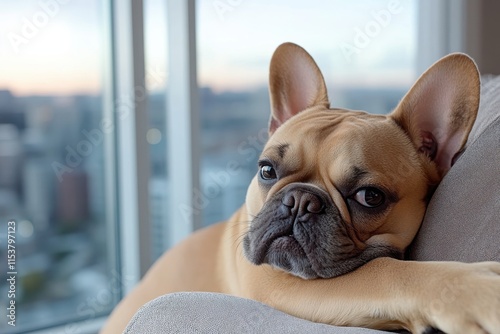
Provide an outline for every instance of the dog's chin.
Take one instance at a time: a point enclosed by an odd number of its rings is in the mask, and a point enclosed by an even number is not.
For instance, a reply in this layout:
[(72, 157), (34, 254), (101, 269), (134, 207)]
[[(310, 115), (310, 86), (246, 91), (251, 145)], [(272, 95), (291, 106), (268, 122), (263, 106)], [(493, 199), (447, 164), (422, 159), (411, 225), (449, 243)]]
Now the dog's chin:
[(349, 256), (344, 259), (338, 259), (333, 263), (326, 265), (311, 258), (293, 235), (280, 236), (269, 242), (264, 246), (252, 250), (250, 246), (250, 237), (247, 235), (244, 240), (244, 245), (245, 255), (249, 261), (256, 265), (268, 264), (275, 268), (304, 279), (331, 278), (343, 275), (355, 270), (366, 263), (377, 257), (391, 257), (401, 259), (403, 256), (402, 252), (392, 247), (384, 245), (379, 245), (369, 246), (362, 251), (356, 253)]
[(312, 279), (320, 277), (316, 271), (312, 267), (308, 259), (306, 254), (294, 236), (283, 236), (274, 240), (270, 245), (262, 261), (257, 261), (260, 262), (269, 264), (274, 267), (304, 279)]

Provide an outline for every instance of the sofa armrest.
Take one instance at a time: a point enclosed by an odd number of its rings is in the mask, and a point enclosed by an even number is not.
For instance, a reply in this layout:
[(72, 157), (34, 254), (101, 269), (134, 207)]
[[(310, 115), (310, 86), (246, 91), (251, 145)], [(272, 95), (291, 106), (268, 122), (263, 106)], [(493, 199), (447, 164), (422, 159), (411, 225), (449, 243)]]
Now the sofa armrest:
[(128, 325), (124, 333), (129, 334), (158, 333), (244, 333), (253, 334), (304, 333), (327, 334), (382, 334), (387, 332), (358, 328), (347, 328), (315, 323), (294, 317), (255, 301), (217, 293), (197, 292), (184, 292), (169, 294), (159, 297), (143, 306), (136, 314)]

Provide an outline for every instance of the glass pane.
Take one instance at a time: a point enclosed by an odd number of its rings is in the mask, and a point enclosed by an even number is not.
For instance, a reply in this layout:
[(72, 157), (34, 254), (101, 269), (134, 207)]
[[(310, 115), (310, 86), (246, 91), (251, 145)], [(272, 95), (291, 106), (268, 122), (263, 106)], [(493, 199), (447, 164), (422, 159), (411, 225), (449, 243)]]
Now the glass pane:
[[(322, 71), (326, 81), (332, 106), (364, 110), (374, 113), (386, 113), (392, 109), (410, 86), (415, 77), (416, 29), (417, 21), (417, 1), (358, 0), (354, 1), (333, 0), (329, 1), (314, 0), (308, 1), (293, 0), (271, 1), (260, 0), (250, 1), (225, 1), (197, 0), (197, 11), (198, 71), (201, 90), (202, 143), (203, 149), (201, 180), (203, 188), (202, 195), (210, 202), (204, 212), (204, 225), (228, 218), (243, 202), (247, 187), (256, 170), (257, 157), (266, 139), (269, 102), (267, 87), (269, 61), (276, 47), (283, 42), (294, 42), (305, 48), (315, 59)], [(234, 165), (240, 167), (234, 172)]]
[(168, 62), (167, 53), (167, 41), (168, 35), (166, 17), (166, 1), (160, 0), (146, 0), (144, 4), (145, 40), (145, 57), (146, 83), (148, 95), (148, 109), (150, 124), (146, 139), (150, 146), (151, 168), (149, 187), (150, 191), (150, 212), (152, 232), (152, 252), (153, 260), (157, 259), (165, 250), (167, 238), (165, 234), (165, 223), (167, 219), (165, 208), (168, 200), (168, 189), (166, 157), (167, 153), (166, 136), (166, 95), (167, 73), (166, 67)]
[[(0, 172), (0, 307), (5, 311), (9, 306), (8, 315), (0, 317), (0, 333), (11, 333), (63, 324), (75, 321), (90, 321), (109, 312), (120, 294), (121, 282), (115, 269), (113, 225), (113, 205), (109, 197), (109, 179), (105, 177), (105, 169), (110, 167), (109, 154), (105, 154), (105, 139), (112, 131), (112, 122), (105, 113), (104, 101), (111, 98), (103, 92), (110, 92), (111, 88), (102, 81), (109, 76), (110, 69), (105, 60), (110, 58), (108, 33), (109, 29), (108, 0), (71, 1), (53, 0), (0, 1), (0, 30), (4, 38), (0, 53)], [(79, 325), (66, 325), (66, 332), (80, 333)], [(10, 263), (5, 260), (12, 255)]]

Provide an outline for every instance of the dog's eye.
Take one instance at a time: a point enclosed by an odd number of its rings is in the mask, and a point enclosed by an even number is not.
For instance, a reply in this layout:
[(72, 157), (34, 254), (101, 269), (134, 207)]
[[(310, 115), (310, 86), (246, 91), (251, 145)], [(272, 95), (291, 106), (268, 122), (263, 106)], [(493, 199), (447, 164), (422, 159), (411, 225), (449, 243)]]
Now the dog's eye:
[(274, 168), (270, 165), (269, 164), (265, 164), (260, 167), (260, 175), (263, 180), (273, 180), (277, 178), (276, 172)]
[(362, 188), (355, 193), (354, 199), (360, 204), (366, 207), (371, 208), (377, 207), (385, 202), (385, 194), (380, 190), (376, 188), (370, 187), (365, 187), (367, 188)]

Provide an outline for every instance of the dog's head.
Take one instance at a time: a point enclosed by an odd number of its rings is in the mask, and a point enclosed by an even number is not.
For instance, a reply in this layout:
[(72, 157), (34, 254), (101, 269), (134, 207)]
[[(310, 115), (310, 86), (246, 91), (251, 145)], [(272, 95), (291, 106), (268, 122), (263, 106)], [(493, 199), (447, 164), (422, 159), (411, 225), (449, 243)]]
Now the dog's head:
[(249, 188), (246, 202), (250, 223), (244, 242), (245, 256), (256, 265), (266, 263), (303, 278), (331, 278), (353, 270), (374, 258), (384, 256), (401, 257), (419, 229), (431, 193), (462, 151), (475, 119), (479, 103), (479, 75), (474, 62), (464, 54), (452, 54), (437, 62), (421, 76), (392, 113), (388, 115), (372, 115), (365, 112), (331, 108), (322, 74), (310, 55), (298, 45), (287, 43), (278, 47), (271, 60), (270, 75), (271, 116), (269, 126), (270, 137), (260, 157), (258, 171)]

